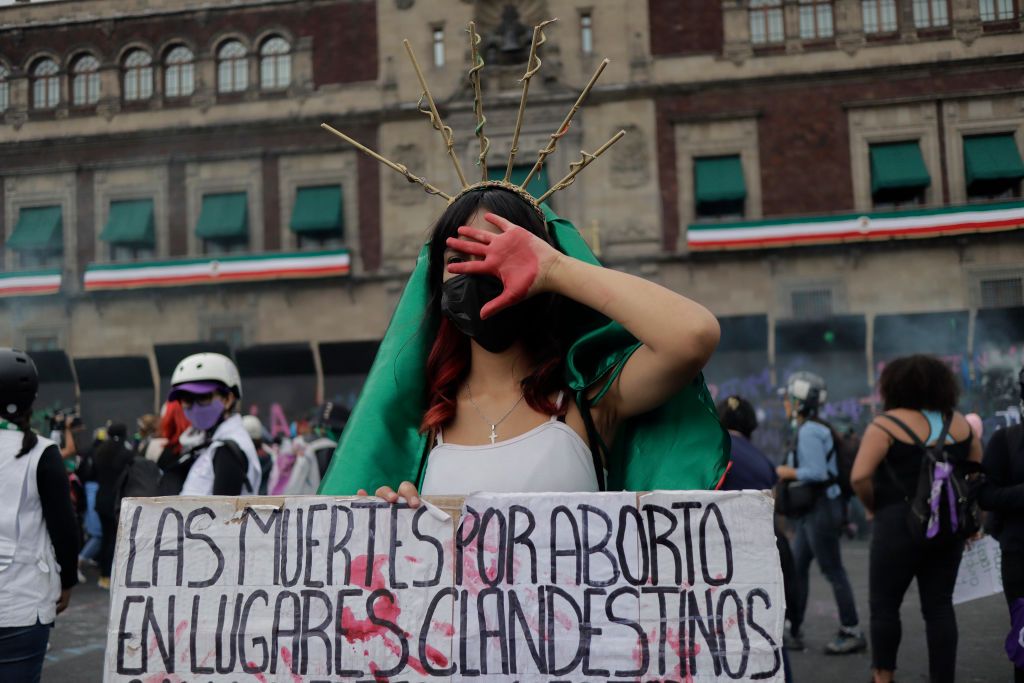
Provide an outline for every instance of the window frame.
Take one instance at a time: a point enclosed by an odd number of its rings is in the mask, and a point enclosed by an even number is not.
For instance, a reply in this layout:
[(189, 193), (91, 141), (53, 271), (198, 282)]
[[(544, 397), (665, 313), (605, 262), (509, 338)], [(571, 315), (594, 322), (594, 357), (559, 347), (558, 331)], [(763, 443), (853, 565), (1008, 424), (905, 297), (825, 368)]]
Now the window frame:
[[(798, 6), (800, 39), (804, 41), (829, 41), (835, 37), (835, 10), (833, 0), (799, 0)], [(827, 9), (827, 33), (822, 33), (821, 14), (822, 9)], [(811, 21), (812, 31), (810, 35), (805, 35), (805, 17), (809, 14)]]
[[(979, 0), (978, 6), (980, 21), (984, 24), (996, 24), (1006, 22), (1014, 22), (1018, 17), (1017, 0)], [(1000, 16), (1000, 6), (1005, 4), (1009, 5), (1008, 16)], [(984, 7), (987, 4), (991, 5), (992, 14), (992, 18), (986, 19)]]
[[(949, 0), (912, 0), (912, 18), (915, 31), (942, 31), (950, 29), (951, 25), (951, 10)], [(944, 12), (944, 23), (936, 24), (936, 8), (942, 8)], [(922, 23), (922, 16), (919, 12), (925, 9), (927, 10), (927, 23)]]
[[(191, 97), (195, 91), (195, 54), (191, 48), (184, 44), (179, 43), (172, 46), (166, 50), (163, 62), (163, 97), (173, 99)], [(188, 56), (188, 61), (171, 61), (175, 53), (183, 50)], [(185, 86), (186, 76), (187, 74), (188, 87), (186, 92)], [(170, 87), (173, 81), (174, 88)]]
[[(217, 77), (217, 94), (222, 95), (230, 95), (245, 92), (249, 87), (249, 76), (248, 71), (249, 51), (241, 40), (234, 38), (230, 38), (223, 41), (219, 46), (216, 53)], [(229, 49), (233, 50), (237, 45), (241, 52), (236, 54), (225, 54)]]
[[(899, 7), (896, 0), (861, 0), (860, 4), (862, 21), (862, 29), (865, 35), (871, 37), (892, 35), (898, 33), (900, 25)], [(869, 31), (867, 17), (868, 13), (867, 8), (869, 2), (873, 7), (872, 14), (874, 18), (873, 29)], [(891, 16), (891, 25), (884, 21)]]
[[(985, 309), (1024, 305), (1024, 276), (1019, 274), (1005, 273), (993, 273), (985, 277), (980, 277), (978, 281), (978, 308)], [(986, 285), (997, 285), (1003, 283), (1011, 283), (1016, 281), (1017, 287), (1017, 295), (1013, 300), (1008, 303), (1005, 301), (998, 301), (986, 302)]]
[(435, 25), (431, 27), (431, 51), (433, 68), (443, 68), (447, 62), (445, 46), (445, 31), (443, 26), (439, 25)]
[(0, 115), (10, 107), (10, 69), (4, 63), (0, 62)]
[[(750, 0), (748, 11), (748, 21), (750, 33), (750, 43), (756, 48), (770, 47), (782, 45), (786, 40), (785, 22), (782, 0)], [(760, 26), (763, 39), (758, 39), (759, 34), (755, 29), (755, 20)], [(774, 34), (772, 29), (777, 27), (778, 33)]]
[[(97, 104), (101, 95), (101, 81), (100, 70), (102, 65), (99, 59), (91, 53), (85, 52), (76, 56), (71, 63), (71, 105), (75, 107), (90, 107)], [(85, 69), (82, 64), (87, 62), (91, 67), (94, 63), (95, 68)]]
[[(261, 90), (284, 90), (291, 86), (292, 78), (292, 44), (283, 36), (275, 34), (267, 37), (260, 45), (259, 54), (259, 82)], [(276, 46), (277, 44), (284, 45), (284, 51), (269, 51), (269, 46)], [(269, 72), (272, 77), (268, 82), (267, 76)]]
[[(32, 110), (52, 110), (58, 107), (62, 103), (61, 92), (61, 70), (57, 61), (51, 57), (47, 56), (38, 59), (33, 63), (30, 74), (30, 78), (32, 86)], [(40, 71), (44, 65), (52, 65), (53, 69), (41, 75)], [(44, 94), (44, 102), (40, 103), (40, 93)]]
[[(142, 48), (133, 48), (126, 52), (122, 61), (122, 97), (127, 102), (143, 102), (151, 99), (154, 94), (153, 71), (153, 62), (152, 55), (146, 50)], [(136, 64), (131, 64), (132, 59), (139, 56), (144, 57), (146, 61)]]
[(588, 8), (579, 11), (580, 49), (581, 54), (585, 56), (590, 56), (594, 54), (593, 10)]

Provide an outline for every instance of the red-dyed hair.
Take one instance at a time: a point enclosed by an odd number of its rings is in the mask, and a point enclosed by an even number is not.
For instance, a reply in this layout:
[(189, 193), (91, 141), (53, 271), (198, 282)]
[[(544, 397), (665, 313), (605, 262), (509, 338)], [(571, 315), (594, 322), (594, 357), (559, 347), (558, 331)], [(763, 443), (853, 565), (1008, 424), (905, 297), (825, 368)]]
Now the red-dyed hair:
[[(431, 238), (429, 280), (432, 297), (430, 310), (440, 321), (427, 361), (426, 369), (428, 408), (419, 427), (422, 433), (433, 433), (449, 424), (455, 417), (459, 390), (468, 375), (470, 356), (470, 340), (440, 312), (440, 285), (444, 271), (444, 255), (446, 237), (456, 236), (458, 227), (466, 224), (478, 209), (485, 208), (529, 230), (546, 241), (551, 242), (542, 220), (526, 202), (510, 191), (491, 188), (467, 193), (451, 204), (438, 221)], [(553, 295), (540, 295), (517, 305), (531, 307), (530, 324), (523, 331), (522, 342), (531, 355), (534, 371), (521, 382), (527, 405), (536, 411), (552, 416), (564, 412), (567, 401), (559, 406), (554, 399), (559, 390), (565, 389), (563, 348), (559, 340), (559, 318), (554, 309), (561, 304), (560, 297)]]
[(167, 402), (165, 410), (160, 423), (159, 432), (161, 436), (168, 439), (168, 446), (172, 448), (176, 454), (180, 449), (179, 438), (189, 428), (190, 424), (185, 415), (180, 402), (173, 400)]

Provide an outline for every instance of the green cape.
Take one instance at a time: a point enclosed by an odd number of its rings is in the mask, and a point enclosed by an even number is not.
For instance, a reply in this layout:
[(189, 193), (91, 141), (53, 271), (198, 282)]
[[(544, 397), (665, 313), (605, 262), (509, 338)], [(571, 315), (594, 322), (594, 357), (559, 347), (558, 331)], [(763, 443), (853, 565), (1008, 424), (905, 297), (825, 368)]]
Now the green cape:
[[(371, 492), (381, 485), (395, 486), (406, 479), (420, 484), (428, 444), (418, 428), (428, 406), (425, 373), (426, 360), (438, 325), (428, 314), (428, 246), (424, 246), (402, 295), (319, 492), (326, 495), (350, 495), (363, 488)], [(730, 448), (729, 434), (722, 428), (701, 374), (660, 408), (622, 422), (609, 452), (607, 490), (714, 489), (726, 471)], [(592, 403), (598, 402), (639, 342), (619, 324), (588, 309), (588, 316), (580, 321), (578, 334), (567, 355), (566, 380), (578, 403), (584, 390), (604, 379), (604, 385)], [(600, 265), (573, 224), (556, 216), (545, 204), (548, 231), (561, 252), (588, 263)]]

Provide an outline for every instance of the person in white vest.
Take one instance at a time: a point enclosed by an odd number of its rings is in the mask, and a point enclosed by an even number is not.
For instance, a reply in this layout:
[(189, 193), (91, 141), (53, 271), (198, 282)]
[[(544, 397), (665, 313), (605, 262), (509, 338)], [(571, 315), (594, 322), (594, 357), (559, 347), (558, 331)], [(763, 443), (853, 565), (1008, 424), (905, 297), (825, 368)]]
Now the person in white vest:
[(242, 395), (240, 375), (235, 365), (228, 357), (215, 353), (199, 353), (187, 357), (178, 364), (172, 376), (172, 389), (167, 399), (181, 401), (185, 415), (192, 427), (204, 436), (198, 455), (188, 473), (180, 495), (202, 496), (207, 495), (256, 495), (260, 485), (261, 469), (255, 447), (238, 412)]
[(34, 363), (28, 355), (16, 349), (0, 348), (0, 681), (39, 682), (50, 631), (57, 614), (68, 607), (71, 589), (77, 582), (77, 554), (80, 546), (77, 522), (71, 505), (68, 481), (58, 446), (51, 440), (36, 435), (29, 426), (33, 403), (38, 389), (38, 376)]

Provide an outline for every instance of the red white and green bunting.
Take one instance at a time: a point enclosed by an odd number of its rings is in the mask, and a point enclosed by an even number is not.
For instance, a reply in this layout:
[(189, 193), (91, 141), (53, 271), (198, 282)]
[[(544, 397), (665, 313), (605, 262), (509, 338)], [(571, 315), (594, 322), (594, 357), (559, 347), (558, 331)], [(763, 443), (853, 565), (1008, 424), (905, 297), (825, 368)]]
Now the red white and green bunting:
[(41, 295), (54, 294), (59, 292), (61, 286), (62, 278), (60, 270), (46, 270), (48, 271), (0, 273), (0, 297)]
[(141, 263), (93, 264), (87, 267), (84, 277), (85, 291), (114, 290), (216, 283), (328, 277), (346, 275), (350, 273), (350, 255), (347, 249), (317, 252), (237, 256)]
[(1024, 227), (1024, 201), (992, 205), (937, 209), (933, 210), (880, 213), (748, 222), (701, 224), (690, 225), (687, 232), (687, 241), (690, 251), (738, 249), (755, 249), (807, 244), (820, 244), (889, 239), (922, 238), (969, 233), (1011, 230)]

